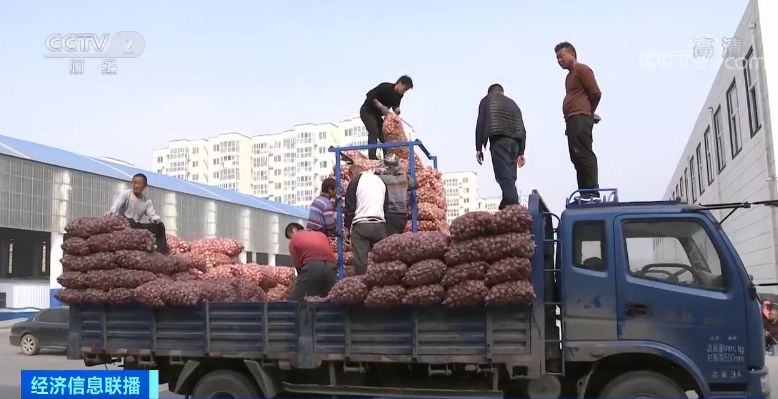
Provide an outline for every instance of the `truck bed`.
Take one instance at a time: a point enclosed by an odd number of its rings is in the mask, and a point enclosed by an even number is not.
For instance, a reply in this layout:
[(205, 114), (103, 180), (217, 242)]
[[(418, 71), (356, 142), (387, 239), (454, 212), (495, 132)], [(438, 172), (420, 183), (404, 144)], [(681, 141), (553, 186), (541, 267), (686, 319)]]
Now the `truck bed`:
[(71, 306), (70, 358), (80, 358), (86, 355), (107, 355), (114, 358), (130, 355), (179, 358), (196, 358), (213, 357), (275, 360), (295, 368), (317, 368), (325, 361), (374, 362), (412, 362), (436, 364), (452, 363), (503, 364), (507, 366), (526, 365), (533, 360), (530, 354), (533, 321), (531, 307), (485, 308), (450, 310), (440, 307), (403, 307), (381, 310), (316, 303), (277, 302), (273, 303), (207, 303), (197, 308), (156, 310), (138, 305), (112, 306)]

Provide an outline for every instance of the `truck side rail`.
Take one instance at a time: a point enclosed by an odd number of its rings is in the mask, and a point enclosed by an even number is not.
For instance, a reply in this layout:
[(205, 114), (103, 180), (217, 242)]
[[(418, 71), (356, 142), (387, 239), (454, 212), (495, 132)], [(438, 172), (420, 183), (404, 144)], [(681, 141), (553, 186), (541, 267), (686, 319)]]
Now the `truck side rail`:
[(438, 364), (504, 364), (508, 367), (522, 366), (537, 373), (531, 350), (536, 339), (531, 330), (532, 306), (446, 309), (441, 306), (429, 307), (404, 306), (387, 309), (371, 309), (319, 303), (275, 302), (257, 303), (207, 303), (195, 309), (166, 309), (156, 310), (140, 305), (107, 306), (103, 305), (75, 306), (71, 308), (71, 329), (77, 337), (76, 347), (85, 355), (119, 358), (124, 356), (184, 358), (230, 358), (257, 359), (284, 362), (295, 368), (317, 368), (325, 361), (366, 362), (404, 362)]

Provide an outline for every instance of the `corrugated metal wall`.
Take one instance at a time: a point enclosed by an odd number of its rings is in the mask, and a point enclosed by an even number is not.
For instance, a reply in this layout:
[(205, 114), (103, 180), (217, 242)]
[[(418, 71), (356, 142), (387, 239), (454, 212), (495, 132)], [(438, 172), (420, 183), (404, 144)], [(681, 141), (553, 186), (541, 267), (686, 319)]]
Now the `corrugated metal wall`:
[(43, 309), (49, 307), (50, 288), (48, 281), (23, 281), (15, 280), (12, 282), (4, 282), (0, 281), (0, 292), (6, 292), (6, 307), (18, 309), (27, 308), (34, 308)]
[[(67, 222), (77, 217), (102, 215), (109, 207), (114, 197), (122, 190), (129, 188), (129, 182), (83, 172), (70, 170), (23, 159), (0, 155), (0, 227), (62, 233)], [(169, 232), (188, 240), (201, 237), (228, 237), (243, 240), (247, 251), (274, 254), (288, 254), (283, 228), (289, 223), (299, 219), (262, 210), (170, 191), (149, 187), (147, 193), (152, 200), (157, 211), (162, 217)], [(153, 180), (148, 183), (153, 187)]]

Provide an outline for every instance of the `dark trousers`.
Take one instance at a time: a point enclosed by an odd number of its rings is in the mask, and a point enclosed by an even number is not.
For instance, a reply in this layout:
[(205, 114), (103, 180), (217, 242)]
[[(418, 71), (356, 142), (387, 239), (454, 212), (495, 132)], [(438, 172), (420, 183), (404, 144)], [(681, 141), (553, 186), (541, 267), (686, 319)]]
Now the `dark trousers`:
[(156, 239), (157, 251), (162, 253), (166, 255), (169, 251), (166, 239), (166, 233), (164, 224), (160, 221), (158, 224), (148, 223), (140, 223), (128, 218), (128, 220), (131, 228), (138, 229), (144, 229), (149, 231), (153, 233)]
[[(576, 170), (578, 189), (599, 189), (598, 178), (598, 171), (597, 158), (593, 151), (593, 139), (592, 132), (594, 123), (592, 116), (586, 115), (573, 115), (566, 120), (566, 136), (567, 136), (570, 158)], [(599, 196), (599, 192), (589, 192), (580, 194), (583, 197)]]
[(517, 159), (519, 155), (519, 144), (514, 138), (499, 135), (490, 137), (490, 150), (495, 178), (502, 191), (502, 200), (499, 206), (500, 210), (509, 205), (519, 204), (519, 195), (516, 187), (517, 173)]
[(298, 271), (289, 299), (296, 301), (302, 301), (307, 296), (313, 296), (326, 297), (337, 280), (337, 264), (324, 261), (315, 261), (303, 265)]
[(368, 253), (376, 243), (386, 237), (386, 223), (360, 223), (352, 226), (352, 246), (354, 257), (354, 267), (355, 275), (360, 275), (366, 273), (367, 265)]
[(407, 215), (403, 214), (392, 214), (388, 213), (385, 215), (386, 225), (385, 227), (386, 231), (386, 237), (394, 234), (401, 234), (406, 225), (408, 220)]
[[(382, 116), (371, 109), (367, 105), (363, 105), (360, 110), (360, 117), (368, 132), (368, 144), (371, 145), (377, 144), (379, 142), (384, 143), (384, 139), (382, 130), (383, 122)], [(368, 150), (368, 158), (373, 160), (377, 159), (376, 150), (375, 148)]]

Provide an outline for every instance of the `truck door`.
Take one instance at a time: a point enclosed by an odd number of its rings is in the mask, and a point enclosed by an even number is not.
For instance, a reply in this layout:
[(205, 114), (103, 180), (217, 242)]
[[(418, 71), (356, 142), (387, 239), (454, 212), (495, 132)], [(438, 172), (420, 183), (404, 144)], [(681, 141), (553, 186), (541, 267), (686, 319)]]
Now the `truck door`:
[(564, 303), (564, 329), (566, 339), (572, 341), (611, 341), (617, 339), (616, 330), (617, 319), (614, 313), (617, 303), (612, 250), (606, 242), (611, 233), (609, 224), (602, 218), (593, 218), (588, 215), (563, 215), (564, 222), (560, 228), (560, 242), (573, 243), (562, 250), (562, 256)]
[(746, 349), (748, 327), (746, 321), (743, 285), (739, 283), (733, 265), (727, 265), (726, 246), (710, 220), (698, 214), (623, 216), (615, 219), (614, 249), (617, 261), (618, 329), (618, 340), (643, 341), (640, 346), (673, 347), (695, 362), (712, 385), (729, 386), (745, 381), (746, 375)]

